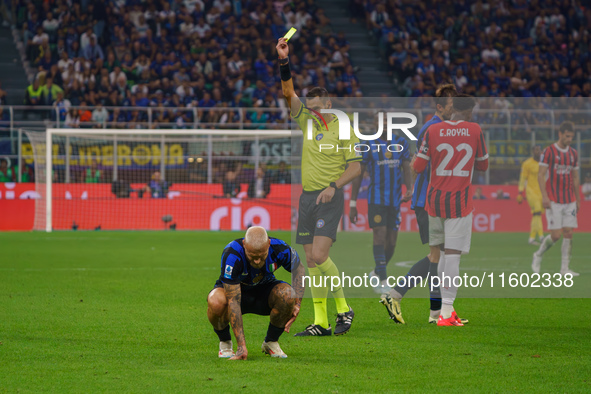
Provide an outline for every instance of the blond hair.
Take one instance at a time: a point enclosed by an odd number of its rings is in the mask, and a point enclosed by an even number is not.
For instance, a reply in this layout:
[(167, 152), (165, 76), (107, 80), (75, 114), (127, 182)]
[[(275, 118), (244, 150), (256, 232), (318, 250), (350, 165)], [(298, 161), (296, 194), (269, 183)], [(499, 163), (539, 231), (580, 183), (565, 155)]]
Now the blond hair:
[(244, 239), (244, 243), (248, 245), (250, 249), (251, 248), (255, 250), (261, 250), (266, 248), (269, 240), (268, 235), (264, 227), (258, 226), (254, 226), (249, 228), (246, 232)]

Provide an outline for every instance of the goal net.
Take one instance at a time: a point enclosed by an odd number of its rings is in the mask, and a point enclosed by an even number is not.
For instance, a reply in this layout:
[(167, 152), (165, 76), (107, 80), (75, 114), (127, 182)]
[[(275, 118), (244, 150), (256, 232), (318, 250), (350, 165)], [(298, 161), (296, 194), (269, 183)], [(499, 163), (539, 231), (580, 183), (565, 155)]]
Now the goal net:
[(241, 230), (251, 225), (260, 225), (273, 230), (291, 230), (292, 224), (291, 183), (299, 180), (292, 177), (291, 158), (291, 132), (287, 130), (140, 130), (114, 129), (48, 129), (44, 132), (26, 131), (29, 142), (23, 145), (23, 150), (34, 163), (37, 195), (34, 226), (35, 230)]

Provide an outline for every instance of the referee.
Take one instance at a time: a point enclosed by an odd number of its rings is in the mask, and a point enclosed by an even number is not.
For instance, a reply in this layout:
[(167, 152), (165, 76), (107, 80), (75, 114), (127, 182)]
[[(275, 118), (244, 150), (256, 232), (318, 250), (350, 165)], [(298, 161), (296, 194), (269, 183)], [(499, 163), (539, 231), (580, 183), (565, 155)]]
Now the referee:
[[(321, 116), (318, 111), (332, 108), (332, 103), (325, 88), (314, 87), (307, 93), (305, 106), (295, 93), (289, 65), (289, 48), (285, 39), (280, 38), (276, 47), (278, 53), (283, 92), (291, 111), (291, 115), (306, 135), (308, 120), (313, 119), (313, 139), (303, 139), (302, 160), (301, 168), (303, 192), (300, 197), (296, 243), (303, 244), (307, 264), (312, 283), (311, 290), (313, 298), (315, 321), (295, 336), (327, 336), (333, 333), (328, 321), (326, 301), (328, 290), (326, 286), (315, 286), (325, 277), (340, 276), (338, 269), (329, 256), (329, 250), (336, 238), (337, 228), (344, 209), (344, 199), (342, 187), (360, 175), (361, 154), (354, 150), (355, 144), (359, 142), (352, 132), (350, 140), (338, 140), (339, 124), (337, 118), (329, 114)], [(332, 291), (336, 303), (337, 313), (334, 335), (340, 335), (349, 331), (355, 313), (346, 302), (341, 286)], [(330, 145), (337, 148), (320, 150), (321, 143), (324, 147)]]

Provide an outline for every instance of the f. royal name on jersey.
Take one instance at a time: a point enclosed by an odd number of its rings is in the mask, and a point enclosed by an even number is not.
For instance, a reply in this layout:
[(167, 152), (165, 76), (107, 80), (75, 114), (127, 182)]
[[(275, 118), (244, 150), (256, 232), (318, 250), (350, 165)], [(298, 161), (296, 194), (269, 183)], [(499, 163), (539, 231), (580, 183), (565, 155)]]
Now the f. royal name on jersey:
[[(359, 130), (359, 114), (353, 111), (353, 127), (351, 126), (350, 117), (343, 111), (332, 108), (330, 109), (320, 109), (320, 114), (331, 114), (336, 117), (339, 124), (339, 140), (351, 140), (351, 127), (352, 129), (356, 137), (363, 141), (372, 141), (377, 139), (383, 134), (384, 128), (384, 112), (378, 112), (378, 130), (373, 134), (362, 134)], [(393, 137), (393, 130), (401, 130), (410, 140), (417, 141), (417, 138), (408, 130), (416, 126), (417, 122), (416, 116), (410, 113), (386, 112), (386, 128), (387, 138), (390, 142)], [(350, 152), (352, 148), (356, 153), (368, 152), (386, 144), (368, 144), (362, 142), (347, 146), (341, 146), (333, 144), (319, 144), (319, 151), (336, 150), (336, 152), (346, 150)], [(307, 126), (306, 138), (310, 140), (314, 139), (314, 125), (312, 119), (308, 119)], [(399, 144), (390, 144), (385, 146), (385, 150), (391, 152), (400, 152), (405, 148)], [(394, 123), (394, 119), (399, 119), (404, 118), (411, 120), (409, 123)]]
[(467, 128), (457, 128), (447, 129), (441, 128), (440, 131), (440, 136), (443, 137), (447, 137), (466, 136), (470, 137), (470, 130)]

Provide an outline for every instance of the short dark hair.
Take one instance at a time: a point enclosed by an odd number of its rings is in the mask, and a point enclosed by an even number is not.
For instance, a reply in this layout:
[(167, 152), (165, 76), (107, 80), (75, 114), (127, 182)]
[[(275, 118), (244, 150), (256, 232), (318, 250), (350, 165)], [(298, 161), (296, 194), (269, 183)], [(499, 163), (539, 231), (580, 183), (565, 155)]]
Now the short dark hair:
[(575, 132), (575, 127), (573, 122), (571, 121), (563, 121), (559, 127), (559, 132), (563, 133), (566, 132)]
[(458, 95), (455, 85), (451, 84), (443, 84), (438, 87), (435, 92), (435, 104), (437, 105), (446, 106), (448, 97), (454, 97)]
[(321, 97), (329, 97), (329, 93), (328, 92), (325, 88), (321, 87), (314, 87), (307, 92), (306, 97), (306, 98)]
[(459, 112), (470, 111), (475, 107), (476, 103), (475, 99), (471, 96), (467, 94), (458, 94), (457, 96), (453, 98), (453, 104), (455, 111)]

